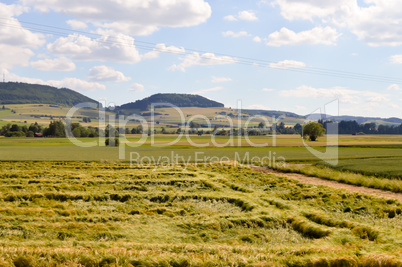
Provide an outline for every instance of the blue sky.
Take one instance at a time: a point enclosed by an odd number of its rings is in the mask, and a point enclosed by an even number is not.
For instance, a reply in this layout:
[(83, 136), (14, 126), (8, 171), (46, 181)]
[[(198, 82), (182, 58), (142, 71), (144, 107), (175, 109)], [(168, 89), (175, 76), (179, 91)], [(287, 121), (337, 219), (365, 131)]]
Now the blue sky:
[(196, 93), (223, 103), (228, 107), (235, 107), (238, 100), (242, 101), (242, 108), (285, 110), (305, 115), (338, 98), (340, 105), (339, 114), (388, 117), (402, 117), (402, 78), (399, 78), (402, 70), (402, 6), (398, 0), (254, 0), (215, 0), (88, 0), (84, 1), (40, 0), (2, 1), (0, 3), (0, 70), (6, 74), (6, 80), (46, 84), (70, 88), (90, 97), (119, 105), (137, 100), (159, 92)]

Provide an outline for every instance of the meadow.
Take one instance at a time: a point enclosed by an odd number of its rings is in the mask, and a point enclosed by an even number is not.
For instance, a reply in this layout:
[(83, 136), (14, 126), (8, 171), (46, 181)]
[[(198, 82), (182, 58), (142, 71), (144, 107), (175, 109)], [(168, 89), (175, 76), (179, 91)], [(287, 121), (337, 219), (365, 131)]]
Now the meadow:
[(157, 168), (151, 168), (119, 162), (1, 162), (0, 167), (0, 265), (6, 266), (252, 266), (402, 266), (402, 204), (393, 199), (382, 199), (325, 187), (302, 184), (294, 180), (254, 171), (246, 167), (237, 167), (229, 164), (187, 165), (179, 164)]

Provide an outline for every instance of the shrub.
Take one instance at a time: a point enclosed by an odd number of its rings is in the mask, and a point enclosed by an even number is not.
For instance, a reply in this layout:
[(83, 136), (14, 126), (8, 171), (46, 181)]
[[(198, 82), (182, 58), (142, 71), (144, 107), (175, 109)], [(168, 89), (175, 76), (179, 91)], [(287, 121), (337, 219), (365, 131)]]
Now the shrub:
[(15, 267), (31, 267), (36, 266), (35, 263), (35, 259), (33, 257), (29, 256), (19, 256), (13, 260)]
[(325, 230), (306, 221), (302, 219), (293, 217), (288, 217), (287, 222), (291, 225), (294, 230), (309, 238), (321, 238), (327, 236), (331, 233), (329, 230)]
[(377, 239), (379, 234), (379, 232), (369, 227), (365, 226), (358, 226), (354, 228), (353, 227), (352, 232), (357, 235), (361, 238), (364, 239), (368, 239), (371, 241), (373, 241)]

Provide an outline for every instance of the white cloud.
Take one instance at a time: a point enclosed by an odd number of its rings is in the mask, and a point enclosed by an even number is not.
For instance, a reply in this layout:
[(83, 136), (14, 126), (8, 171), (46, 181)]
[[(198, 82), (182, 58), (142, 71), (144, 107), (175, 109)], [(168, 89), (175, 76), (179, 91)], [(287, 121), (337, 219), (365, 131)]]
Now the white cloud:
[(270, 92), (275, 91), (275, 89), (269, 88), (263, 88), (262, 91), (266, 92)]
[(28, 83), (37, 84), (48, 85), (60, 88), (66, 88), (81, 92), (85, 91), (89, 91), (106, 90), (105, 85), (99, 83), (91, 82), (86, 81), (75, 78), (66, 78), (62, 80), (51, 80), (45, 81), (40, 79), (34, 78), (22, 77), (17, 75), (13, 73), (8, 72), (7, 70), (3, 70), (4, 73), (6, 73), (7, 79), (11, 81), (21, 82)]
[(308, 86), (303, 85), (295, 89), (289, 90), (284, 90), (280, 91), (280, 95), (286, 97), (306, 98), (325, 99), (332, 100), (337, 99), (341, 102), (351, 104), (359, 104), (363, 101), (370, 102), (386, 102), (390, 100), (387, 96), (381, 93), (374, 92), (368, 91), (360, 91), (348, 89), (343, 87), (321, 88), (315, 88)]
[(106, 86), (102, 84), (94, 82), (90, 82), (82, 80), (75, 78), (66, 78), (60, 81), (54, 80), (50, 80), (46, 82), (52, 86), (60, 88), (68, 88), (77, 91), (91, 91), (106, 90)]
[(254, 21), (258, 20), (258, 19), (254, 12), (252, 11), (240, 11), (238, 14), (238, 18), (241, 20), (250, 21)]
[(270, 68), (286, 69), (291, 68), (302, 68), (306, 67), (306, 64), (302, 62), (291, 60), (286, 60), (275, 63), (270, 63)]
[(29, 59), (34, 55), (33, 51), (27, 48), (20, 47), (0, 44), (0, 68), (10, 69), (14, 66), (28, 66), (29, 64)]
[(56, 55), (69, 56), (75, 60), (88, 61), (112, 61), (126, 63), (135, 63), (140, 62), (141, 58), (134, 44), (134, 39), (129, 36), (121, 34), (117, 34), (113, 36), (103, 36), (95, 40), (85, 36), (76, 34), (72, 34), (67, 37), (62, 37), (58, 39), (53, 43), (47, 45), (48, 50)]
[(259, 36), (255, 36), (253, 39), (253, 41), (258, 43), (262, 42), (262, 40)]
[(402, 45), (402, 30), (400, 26), (402, 23), (402, 7), (399, 0), (367, 0), (360, 4), (359, 1), (341, 0), (337, 1), (327, 0), (319, 0), (321, 1), (311, 0), (304, 1), (296, 0), (275, 0), (274, 5), (279, 6), (282, 16), (290, 21), (297, 20), (304, 20), (313, 21), (317, 19), (321, 21), (321, 24), (328, 24), (350, 30), (360, 40), (371, 46), (397, 46)]
[(212, 80), (210, 80), (214, 83), (227, 82), (233, 81), (232, 80), (232, 79), (228, 77), (220, 77), (212, 76)]
[(297, 45), (306, 44), (315, 45), (319, 44), (328, 45), (335, 45), (338, 38), (341, 34), (337, 33), (336, 29), (327, 26), (324, 28), (320, 27), (316, 27), (310, 30), (297, 33), (286, 28), (282, 28), (279, 32), (277, 31), (269, 35), (267, 42), (267, 46), (273, 46), (278, 47), (284, 45)]
[(243, 11), (239, 11), (237, 15), (228, 15), (224, 17), (224, 20), (229, 21), (235, 21), (239, 20), (248, 21), (257, 21), (258, 19), (259, 18), (255, 15), (254, 11), (248, 10), (249, 11), (245, 10)]
[(398, 46), (402, 45), (402, 30), (400, 26), (402, 23), (402, 9), (401, 2), (397, 0), (389, 0), (385, 1), (379, 0), (371, 0), (366, 2), (370, 4), (370, 6), (364, 8), (353, 6), (351, 11), (346, 12), (342, 18), (346, 18), (347, 25), (353, 34), (354, 33), (358, 38), (358, 39), (366, 43), (371, 46)]
[(305, 1), (295, 0), (275, 0), (273, 3), (274, 6), (278, 5), (281, 10), (281, 15), (286, 19), (291, 21), (296, 20), (313, 20), (314, 17), (321, 18), (325, 18), (334, 14), (338, 10), (344, 7), (350, 6), (347, 2), (351, 2), (353, 1), (345, 0), (332, 1), (330, 0), (309, 0)]
[(13, 17), (18, 16), (29, 10), (27, 8), (19, 5), (7, 5), (0, 2), (0, 16), (1, 20), (0, 27), (0, 68), (4, 68), (11, 69), (14, 65), (22, 66), (26, 66), (29, 64), (29, 60), (34, 54), (30, 48), (37, 48), (46, 42), (42, 34), (34, 33), (24, 28), (18, 20)]
[(202, 89), (197, 91), (192, 92), (192, 94), (204, 94), (209, 92), (220, 91), (225, 89), (223, 87), (219, 86), (220, 87), (215, 87), (206, 89)]
[(269, 108), (263, 105), (259, 104), (252, 104), (254, 105), (250, 105), (246, 108), (248, 109), (257, 110), (269, 110)]
[(81, 29), (85, 29), (88, 28), (88, 25), (85, 23), (81, 21), (75, 20), (68, 20), (66, 23), (73, 29), (77, 30)]
[(168, 69), (172, 71), (179, 70), (185, 72), (186, 68), (193, 66), (202, 66), (215, 65), (232, 64), (237, 62), (237, 60), (231, 57), (227, 56), (216, 56), (215, 54), (211, 53), (205, 53), (201, 55), (199, 53), (195, 52), (187, 55), (179, 65), (174, 64)]
[(303, 111), (307, 110), (307, 107), (298, 105), (295, 105), (295, 109), (298, 111)]
[(236, 32), (230, 31), (227, 31), (222, 33), (222, 35), (225, 37), (231, 37), (235, 38), (244, 37), (250, 36), (250, 34), (249, 34), (245, 31)]
[(149, 0), (144, 1), (138, 0), (133, 1), (127, 0), (105, 0), (101, 1), (95, 0), (85, 0), (87, 1), (73, 0), (68, 1), (62, 0), (21, 0), (24, 4), (42, 12), (47, 12), (51, 10), (61, 13), (66, 16), (82, 21), (89, 22), (104, 29), (116, 30), (130, 35), (149, 34), (157, 30), (160, 26), (169, 27), (181, 27), (194, 26), (204, 22), (211, 16), (211, 8), (207, 1), (201, 0), (171, 0), (173, 1)]
[(133, 25), (129, 23), (119, 22), (112, 22), (110, 23), (94, 23), (95, 26), (99, 27), (101, 27), (97, 29), (97, 33), (101, 35), (113, 35), (117, 32), (119, 33), (123, 33), (128, 35), (145, 36), (150, 35), (159, 29), (157, 26), (149, 25)]
[(143, 55), (142, 54), (142, 58), (147, 59), (157, 58), (162, 51), (162, 53), (179, 54), (183, 54), (186, 52), (184, 48), (183, 47), (169, 46), (164, 45), (166, 44), (160, 43), (162, 44), (157, 44), (153, 50), (153, 51), (147, 53)]
[(394, 55), (390, 57), (390, 62), (396, 64), (402, 64), (402, 55)]
[(129, 90), (137, 93), (142, 92), (144, 91), (144, 87), (143, 85), (138, 83), (134, 83)]
[(99, 66), (96, 66), (90, 69), (89, 72), (89, 80), (91, 81), (104, 82), (122, 82), (131, 80), (131, 78), (130, 77), (126, 77), (122, 72), (117, 71), (110, 67), (103, 65)]
[(72, 71), (76, 69), (76, 65), (70, 60), (64, 57), (60, 57), (62, 58), (51, 59), (47, 59), (35, 61), (30, 63), (30, 65), (34, 68), (38, 70), (45, 71)]
[(45, 42), (43, 35), (37, 33), (33, 33), (22, 26), (18, 20), (12, 16), (21, 14), (24, 10), (22, 7), (14, 5), (7, 5), (0, 2), (0, 16), (2, 20), (0, 26), (0, 43), (4, 45), (16, 46), (25, 47), (37, 47), (41, 45)]
[(237, 21), (236, 17), (232, 15), (227, 15), (229, 16), (225, 16), (224, 19), (224, 20), (229, 21)]
[(399, 88), (401, 87), (397, 84), (393, 84), (388, 87), (387, 88), (388, 91), (402, 91), (402, 88)]
[(394, 109), (402, 109), (402, 107), (399, 105), (393, 103), (389, 103), (389, 106)]
[(370, 97), (370, 93), (366, 99), (366, 101), (371, 102), (375, 102), (379, 103), (382, 102), (386, 102), (390, 101), (390, 99), (384, 95), (378, 94), (379, 93), (370, 92), (373, 93)]

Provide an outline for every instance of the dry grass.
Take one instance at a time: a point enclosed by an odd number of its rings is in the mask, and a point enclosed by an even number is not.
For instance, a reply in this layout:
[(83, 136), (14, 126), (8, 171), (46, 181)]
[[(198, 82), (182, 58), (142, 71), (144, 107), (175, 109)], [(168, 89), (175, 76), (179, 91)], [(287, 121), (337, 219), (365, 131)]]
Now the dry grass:
[[(401, 215), (397, 211), (402, 208), (400, 203), (324, 188), (300, 184), (294, 181), (230, 165), (188, 166), (185, 171), (179, 166), (172, 166), (155, 170), (116, 162), (103, 163), (55, 162), (18, 162), (12, 163), (2, 162), (0, 168), (0, 264), (6, 266), (214, 266), (245, 266), (250, 264), (260, 266), (316, 266), (328, 262), (335, 266), (346, 266), (338, 264), (371, 264), (375, 267), (383, 262), (394, 266), (401, 261)], [(392, 208), (397, 213), (391, 218), (388, 213)]]

